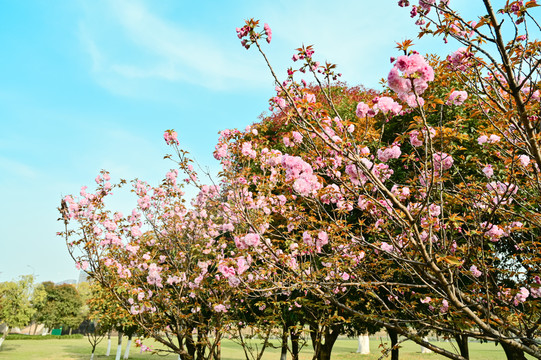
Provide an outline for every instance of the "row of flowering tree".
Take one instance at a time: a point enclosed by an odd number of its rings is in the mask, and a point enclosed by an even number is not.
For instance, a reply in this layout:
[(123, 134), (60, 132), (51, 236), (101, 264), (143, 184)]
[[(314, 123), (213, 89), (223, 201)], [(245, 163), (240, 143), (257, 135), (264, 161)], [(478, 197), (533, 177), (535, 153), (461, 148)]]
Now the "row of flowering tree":
[[(409, 13), (420, 27), (420, 35), (432, 34), (454, 39), (464, 45), (446, 58), (424, 57), (413, 50), (410, 40), (399, 44), (400, 55), (392, 59), (386, 89), (379, 93), (338, 84), (334, 64), (319, 64), (311, 46), (299, 48), (292, 58), (296, 64), (282, 81), (268, 64), (276, 83), (276, 96), (270, 100), (272, 115), (243, 130), (223, 130), (214, 154), (223, 166), (217, 184), (202, 185), (172, 130), (165, 132), (165, 141), (172, 146), (183, 180), (177, 170), (170, 171), (161, 186), (152, 187), (136, 179), (132, 189), (138, 197), (138, 207), (128, 216), (108, 211), (103, 202), (115, 189), (105, 171), (96, 179), (98, 191), (66, 198), (63, 213), (67, 225), (73, 221), (78, 225), (66, 229), (68, 245), (77, 261), (93, 275), (133, 317), (146, 335), (153, 337), (185, 359), (219, 358), (219, 342), (225, 331), (236, 333), (244, 345), (242, 326), (256, 326), (266, 345), (271, 329), (284, 329), (285, 339), (305, 324), (309, 325), (318, 359), (328, 359), (336, 336), (351, 324), (361, 329), (385, 328), (395, 337), (399, 334), (451, 359), (468, 359), (467, 338), (498, 341), (510, 359), (541, 358), (538, 341), (540, 324), (539, 211), (541, 180), (539, 62), (540, 43), (533, 38), (541, 30), (531, 12), (536, 2), (509, 1), (496, 11), (488, 0), (483, 0), (485, 14), (474, 21), (463, 19), (446, 1), (422, 0)], [(272, 40), (268, 24), (259, 30), (258, 21), (249, 20), (237, 32), (244, 48), (256, 47), (268, 62), (259, 42)], [(457, 340), (460, 351), (452, 353), (424, 339), (429, 330)], [(186, 206), (181, 184), (187, 182), (199, 188), (198, 196)], [(409, 1), (401, 0), (398, 5), (409, 8)]]

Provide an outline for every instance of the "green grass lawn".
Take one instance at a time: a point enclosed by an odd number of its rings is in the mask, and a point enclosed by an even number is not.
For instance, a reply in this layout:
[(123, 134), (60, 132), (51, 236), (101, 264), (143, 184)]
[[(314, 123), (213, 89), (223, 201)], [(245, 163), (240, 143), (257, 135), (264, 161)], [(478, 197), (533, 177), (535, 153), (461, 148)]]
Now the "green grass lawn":
[[(48, 340), (6, 340), (0, 349), (0, 359), (18, 359), (47, 360), (66, 359), (81, 360), (90, 358), (91, 347), (86, 339), (50, 339)], [(332, 359), (337, 360), (376, 360), (382, 355), (379, 348), (380, 340), (372, 339), (370, 343), (371, 355), (356, 355), (357, 339), (338, 339), (333, 350)], [(470, 345), (470, 359), (475, 360), (505, 360), (506, 358), (502, 348), (491, 343), (472, 343)], [(432, 360), (445, 358), (435, 354), (421, 354), (420, 346), (407, 340), (401, 344), (400, 359), (411, 360), (423, 359)], [(229, 340), (223, 340), (222, 345), (222, 360), (237, 360), (246, 358), (241, 347)], [(98, 346), (94, 359), (115, 359), (117, 338), (113, 338), (110, 357), (106, 357), (107, 339), (103, 340)], [(161, 359), (174, 360), (178, 359), (175, 355), (161, 356), (149, 354), (140, 354), (138, 349), (132, 344), (130, 355), (130, 359), (148, 359), (157, 360)], [(262, 360), (279, 360), (279, 349), (268, 348), (265, 352)], [(312, 353), (309, 344), (302, 349), (301, 360), (310, 360)], [(156, 343), (147, 339), (144, 344), (157, 348), (161, 347)], [(451, 343), (438, 343), (449, 350), (453, 349)], [(123, 340), (123, 354), (127, 340)]]

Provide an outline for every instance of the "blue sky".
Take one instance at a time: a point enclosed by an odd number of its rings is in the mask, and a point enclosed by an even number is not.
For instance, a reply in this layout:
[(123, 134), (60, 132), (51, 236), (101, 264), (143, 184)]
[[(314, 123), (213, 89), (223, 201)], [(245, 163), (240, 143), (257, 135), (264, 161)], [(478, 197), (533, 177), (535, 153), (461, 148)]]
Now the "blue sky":
[[(390, 69), (389, 57), (397, 54), (394, 42), (416, 37), (416, 29), (406, 10), (398, 7), (395, 0), (375, 2), (359, 1), (317, 1), (180, 1), (32, 0), (22, 1), (0, 0), (0, 43), (2, 47), (0, 68), (0, 281), (12, 280), (23, 274), (39, 275), (36, 281), (75, 279), (78, 275), (62, 240), (54, 234), (61, 229), (56, 208), (63, 195), (77, 193), (82, 185), (94, 186), (93, 180), (101, 168), (109, 170), (114, 179), (140, 178), (156, 184), (173, 164), (162, 157), (169, 152), (162, 138), (163, 130), (173, 128), (178, 132), (181, 145), (203, 165), (215, 170), (217, 165), (212, 156), (218, 130), (243, 127), (254, 122), (268, 106), (267, 99), (273, 95), (273, 81), (260, 56), (241, 47), (235, 33), (245, 18), (253, 17), (269, 23), (273, 31), (272, 44), (265, 47), (279, 74), (283, 75), (295, 48), (303, 44), (315, 44), (316, 58), (337, 63), (348, 84), (375, 87)], [(443, 46), (441, 40), (422, 39), (415, 48), (421, 52), (437, 52), (442, 55), (452, 52), (457, 46)], [(130, 210), (129, 198), (121, 196), (114, 205)]]

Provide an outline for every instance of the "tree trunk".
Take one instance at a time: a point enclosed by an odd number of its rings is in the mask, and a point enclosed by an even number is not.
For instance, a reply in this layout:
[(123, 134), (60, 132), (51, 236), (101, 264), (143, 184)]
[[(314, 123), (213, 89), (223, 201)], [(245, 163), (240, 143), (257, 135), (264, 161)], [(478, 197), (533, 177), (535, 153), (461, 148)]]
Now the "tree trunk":
[(313, 360), (315, 360), (319, 359), (319, 355), (321, 348), (321, 343), (322, 341), (321, 336), (321, 332), (318, 324), (310, 323), (309, 325), (310, 331), (310, 335), (312, 343), (312, 346), (314, 351)]
[(106, 354), (105, 356), (110, 356), (111, 344), (111, 331), (109, 331), (108, 334), (108, 342)]
[(90, 345), (92, 345), (92, 351), (90, 360), (93, 360), (96, 348), (98, 344), (96, 342)]
[(454, 335), (455, 340), (457, 343), (460, 350), (460, 355), (466, 359), (469, 359), (469, 354), (468, 337), (467, 335), (463, 335), (458, 334)]
[(72, 329), (70, 326), (69, 330), (69, 334), (71, 337), (72, 333)]
[[(423, 354), (432, 353), (432, 350), (429, 349), (423, 346), (421, 346), (421, 353)], [(422, 339), (428, 342), (427, 336)]]
[(333, 347), (342, 329), (342, 325), (335, 325), (330, 327), (325, 327), (324, 338), (324, 343), (320, 343), (320, 350), (318, 360), (330, 360)]
[(506, 356), (508, 360), (526, 360), (526, 358), (524, 354), (524, 351), (520, 350), (506, 344), (502, 343), (500, 343), (505, 352)]
[(126, 360), (129, 358), (130, 348), (132, 340), (132, 334), (130, 334), (128, 338), (128, 340), (125, 351), (123, 359)]
[(216, 346), (215, 349), (215, 360), (220, 360), (221, 358), (221, 341), (219, 341)]
[(197, 334), (196, 355), (196, 359), (199, 360), (204, 360), (205, 358), (206, 344), (208, 343), (207, 339), (208, 335), (208, 331), (207, 331), (203, 329), (197, 328)]
[(387, 331), (391, 340), (391, 348), (392, 346), (391, 355), (391, 360), (399, 360), (399, 349), (397, 345), (398, 343), (398, 333), (394, 330), (390, 328), (387, 328)]
[(4, 341), (9, 331), (9, 326), (6, 325), (6, 327), (2, 336), (2, 338), (0, 338), (0, 349), (2, 345), (2, 344)]
[[(196, 347), (193, 338), (193, 329), (187, 329), (185, 333), (185, 341), (186, 349), (188, 353), (192, 358), (193, 359), (195, 359)], [(179, 357), (180, 359), (180, 354)]]
[(362, 334), (364, 335), (359, 335), (358, 340), (358, 348), (356, 352), (364, 355), (369, 354), (370, 354), (369, 341), (369, 335), (367, 334)]
[(115, 360), (120, 360), (121, 356), (122, 344), (122, 336), (123, 336), (122, 332), (120, 332), (118, 333), (118, 337), (117, 350)]
[(292, 344), (291, 349), (292, 360), (299, 360), (299, 338), (300, 336), (298, 331), (294, 328), (293, 327), (290, 331), (290, 335)]
[(319, 353), (318, 360), (329, 360), (331, 359), (331, 355), (332, 347), (330, 350), (328, 347), (324, 346), (322, 346)]
[(282, 336), (281, 351), (281, 355), (280, 360), (285, 360), (287, 359), (288, 343), (288, 329), (286, 324), (283, 325)]

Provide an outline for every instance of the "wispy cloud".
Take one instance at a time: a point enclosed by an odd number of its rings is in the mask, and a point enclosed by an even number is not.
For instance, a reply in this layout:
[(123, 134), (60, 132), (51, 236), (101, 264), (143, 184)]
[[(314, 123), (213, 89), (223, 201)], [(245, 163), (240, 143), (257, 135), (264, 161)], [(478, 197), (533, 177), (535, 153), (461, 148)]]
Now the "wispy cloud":
[(89, 56), (91, 60), (92, 66), (92, 71), (95, 73), (100, 73), (103, 69), (104, 58), (102, 53), (98, 48), (94, 40), (89, 32), (88, 28), (84, 22), (79, 22), (79, 33), (82, 44), (85, 51)]
[(0, 157), (0, 171), (5, 177), (5, 179), (10, 178), (19, 178), (30, 180), (35, 179), (39, 174), (31, 167), (21, 162), (16, 161), (8, 158)]
[[(226, 90), (243, 86), (256, 87), (268, 85), (268, 81), (262, 81), (256, 66), (251, 66), (249, 58), (241, 55), (237, 48), (232, 49), (215, 40), (207, 34), (194, 32), (183, 28), (181, 24), (173, 23), (153, 13), (143, 2), (133, 1), (113, 1), (98, 3), (108, 15), (105, 19), (94, 16), (88, 16), (81, 22), (79, 30), (82, 45), (90, 57), (94, 74), (102, 84), (122, 92), (121, 85), (129, 87), (140, 81), (161, 81), (183, 83), (202, 86), (214, 90)], [(130, 54), (130, 58), (121, 55), (123, 47)], [(100, 27), (112, 27), (105, 35)]]

